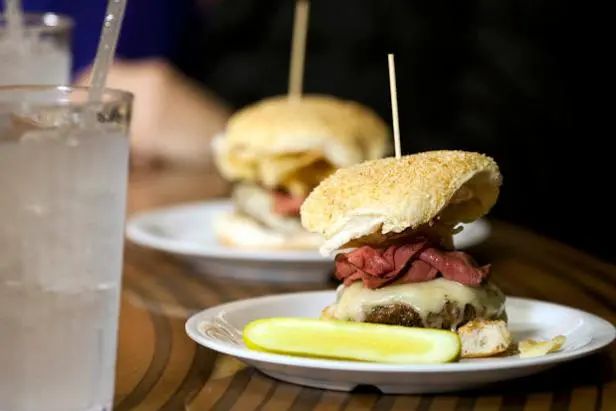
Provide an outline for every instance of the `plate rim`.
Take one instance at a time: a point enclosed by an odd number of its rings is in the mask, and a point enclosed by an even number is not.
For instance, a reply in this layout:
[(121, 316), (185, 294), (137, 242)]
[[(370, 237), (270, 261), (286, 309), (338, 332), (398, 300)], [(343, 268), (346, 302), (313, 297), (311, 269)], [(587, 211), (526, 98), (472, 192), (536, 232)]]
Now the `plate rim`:
[[(215, 248), (202, 247), (196, 246), (192, 243), (163, 238), (150, 233), (143, 227), (154, 219), (182, 211), (193, 209), (201, 209), (205, 207), (216, 208), (232, 208), (232, 203), (228, 197), (217, 197), (208, 200), (180, 203), (141, 211), (131, 214), (127, 219), (125, 232), (127, 239), (138, 245), (169, 253), (185, 256), (222, 260), (263, 261), (309, 263), (317, 264), (330, 263), (334, 260), (329, 256), (325, 257), (315, 250), (292, 250), (248, 249), (228, 247), (220, 244)], [(481, 239), (471, 245), (476, 245), (484, 241), (490, 236), (492, 229), (490, 223), (484, 219), (479, 219), (474, 222), (482, 231)]]
[(151, 234), (142, 228), (146, 222), (154, 218), (175, 213), (182, 210), (207, 207), (229, 208), (233, 205), (228, 198), (220, 197), (210, 200), (182, 203), (170, 206), (151, 209), (133, 214), (127, 219), (126, 228), (126, 235), (129, 240), (139, 245), (162, 251), (186, 256), (225, 260), (271, 261), (322, 263), (330, 263), (334, 260), (330, 257), (321, 256), (318, 251), (290, 250), (254, 250), (228, 247), (219, 244), (217, 248), (212, 250), (207, 247), (196, 247), (186, 242), (165, 239)]
[(580, 309), (552, 302), (520, 297), (506, 297), (509, 301), (521, 303), (547, 305), (559, 309), (572, 310), (592, 320), (603, 332), (593, 334), (591, 340), (586, 345), (571, 351), (557, 352), (545, 356), (529, 358), (519, 358), (514, 362), (503, 363), (496, 360), (491, 361), (486, 359), (475, 361), (458, 362), (442, 364), (395, 364), (356, 362), (340, 360), (318, 359), (272, 353), (253, 351), (243, 347), (238, 347), (208, 339), (198, 330), (198, 326), (209, 313), (210, 318), (219, 312), (234, 306), (242, 306), (274, 299), (281, 299), (296, 295), (308, 295), (329, 294), (333, 299), (336, 290), (313, 291), (276, 294), (239, 300), (217, 305), (195, 313), (185, 322), (185, 332), (196, 343), (218, 352), (235, 357), (241, 360), (263, 362), (275, 365), (297, 366), (303, 368), (358, 372), (389, 373), (427, 373), (444, 372), (459, 373), (473, 371), (482, 371), (501, 370), (511, 368), (548, 366), (586, 356), (605, 348), (613, 342), (616, 337), (616, 327), (606, 320), (596, 315)]

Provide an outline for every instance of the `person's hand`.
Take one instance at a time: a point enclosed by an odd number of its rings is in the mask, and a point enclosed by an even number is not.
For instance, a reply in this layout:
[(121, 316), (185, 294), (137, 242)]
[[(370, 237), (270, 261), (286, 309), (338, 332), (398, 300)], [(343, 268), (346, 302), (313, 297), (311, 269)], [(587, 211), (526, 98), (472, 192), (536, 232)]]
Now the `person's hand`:
[[(165, 62), (161, 60), (147, 60), (138, 62), (115, 62), (109, 74), (107, 86), (132, 92), (135, 96), (131, 129), (131, 143), (133, 164), (140, 165), (158, 163), (206, 167), (211, 165), (211, 140), (213, 136), (222, 131), (229, 115), (229, 109), (217, 98), (203, 89)], [(78, 77), (77, 84), (87, 84), (90, 77), (90, 70)]]

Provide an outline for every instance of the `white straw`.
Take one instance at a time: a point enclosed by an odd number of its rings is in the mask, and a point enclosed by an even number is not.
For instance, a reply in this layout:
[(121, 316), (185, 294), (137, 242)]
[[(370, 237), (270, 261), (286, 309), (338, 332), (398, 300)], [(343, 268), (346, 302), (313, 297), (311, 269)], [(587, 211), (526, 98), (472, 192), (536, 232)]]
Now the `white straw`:
[(93, 69), (90, 86), (90, 101), (97, 101), (101, 99), (104, 91), (109, 70), (112, 65), (126, 7), (127, 0), (109, 0), (107, 9), (96, 56)]
[(24, 27), (24, 21), (21, 0), (5, 0), (5, 13), (6, 19), (7, 35), (10, 40), (14, 42), (21, 43), (23, 37)]
[(290, 66), (288, 94), (289, 98), (300, 99), (303, 91), (303, 79), (305, 55), (307, 33), (310, 4), (308, 0), (297, 0), (295, 10), (291, 57)]
[(399, 125), (398, 108), (397, 97), (396, 78), (394, 56), (393, 54), (388, 54), (389, 79), (390, 85), (390, 89), (392, 112), (393, 128), (394, 132), (395, 158), (400, 158), (401, 156), (400, 132)]

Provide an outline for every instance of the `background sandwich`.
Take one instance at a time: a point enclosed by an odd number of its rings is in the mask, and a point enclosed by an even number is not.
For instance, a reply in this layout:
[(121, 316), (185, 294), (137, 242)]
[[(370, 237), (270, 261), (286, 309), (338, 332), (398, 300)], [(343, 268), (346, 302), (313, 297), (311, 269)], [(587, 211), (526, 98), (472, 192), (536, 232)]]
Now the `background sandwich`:
[(248, 247), (281, 248), (317, 248), (321, 242), (320, 237), (305, 231), (299, 222), (299, 208), (307, 194), (324, 178), (337, 169), (367, 160), (380, 158), (388, 152), (388, 127), (376, 113), (360, 104), (327, 96), (305, 95), (296, 100), (282, 96), (266, 99), (240, 110), (230, 118), (225, 134), (214, 141), (216, 163), (223, 176), (236, 183), (233, 190), (233, 196), (236, 212), (217, 221), (217, 235), (225, 244)]
[[(308, 197), (301, 207), (301, 222), (309, 231), (320, 234), (326, 239), (321, 249), (323, 253), (337, 252), (335, 274), (344, 283), (338, 288), (337, 301), (323, 311), (323, 317), (342, 320), (458, 330), (469, 324), (473, 324), (472, 336), (466, 347), (471, 351), (465, 356), (482, 356), (504, 351), (509, 346), (510, 337), (506, 327), (505, 296), (489, 279), (490, 265), (478, 265), (468, 253), (452, 250), (452, 239), (459, 223), (474, 221), (488, 212), (498, 197), (501, 178), (497, 164), (490, 158), (482, 154), (456, 151), (434, 151), (409, 156), (371, 161), (338, 171), (323, 181)], [(470, 346), (483, 336), (489, 340), (481, 347)]]

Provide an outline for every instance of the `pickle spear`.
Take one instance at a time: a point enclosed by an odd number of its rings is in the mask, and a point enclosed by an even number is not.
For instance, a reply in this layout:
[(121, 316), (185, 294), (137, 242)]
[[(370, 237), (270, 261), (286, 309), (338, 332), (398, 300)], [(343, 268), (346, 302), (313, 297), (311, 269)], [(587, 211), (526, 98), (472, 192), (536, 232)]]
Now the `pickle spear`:
[(461, 346), (458, 335), (452, 331), (355, 322), (323, 320), (304, 318), (288, 318), (280, 317), (255, 320), (246, 325), (243, 332), (243, 339), (248, 347), (255, 350), (300, 356), (399, 364), (423, 364), (444, 363), (454, 361), (459, 357)]

